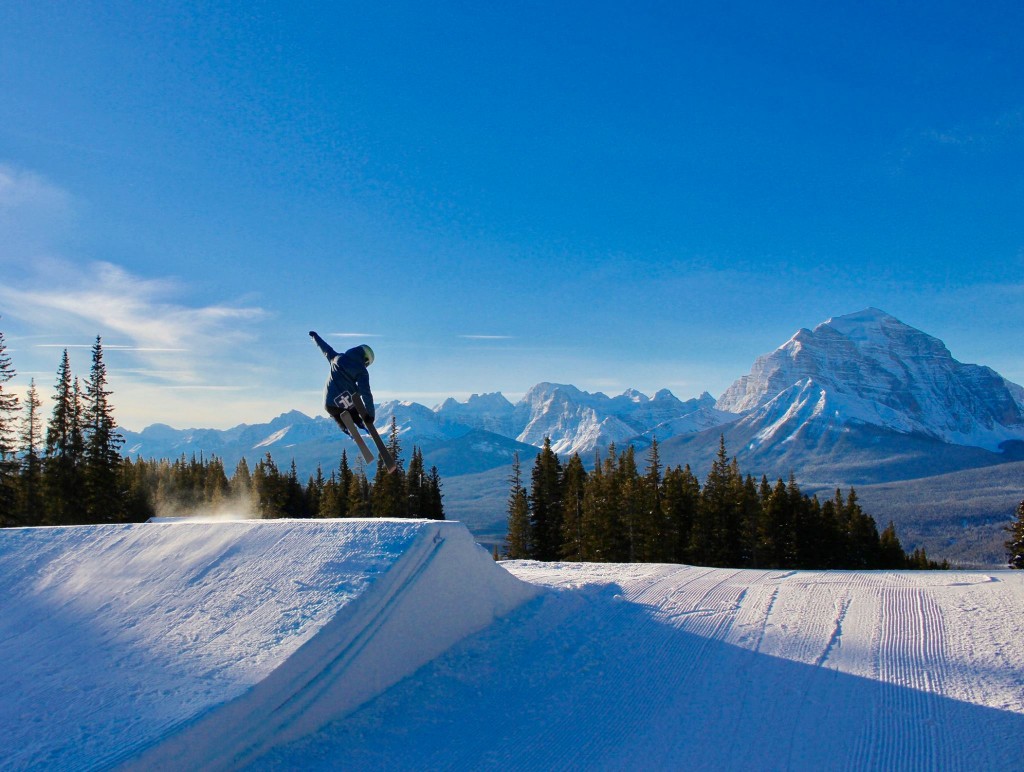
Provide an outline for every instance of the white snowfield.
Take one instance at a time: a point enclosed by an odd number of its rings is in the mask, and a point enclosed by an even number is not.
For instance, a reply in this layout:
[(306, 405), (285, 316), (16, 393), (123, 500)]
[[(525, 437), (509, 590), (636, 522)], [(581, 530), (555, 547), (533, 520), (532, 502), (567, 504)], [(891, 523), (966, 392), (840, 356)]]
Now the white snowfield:
[(540, 592), (501, 569), (461, 524), (432, 521), (323, 520), (206, 522), (0, 530), (0, 674), (1, 768), (57, 768), (222, 769), (239, 767), (275, 744), (307, 733), (375, 696), (451, 646)]
[(670, 566), (493, 562), (460, 524), (419, 521), (283, 521), (0, 531), (0, 670), (1, 768), (346, 769), (919, 769), (1010, 770), (1024, 767), (1024, 572), (782, 572)]

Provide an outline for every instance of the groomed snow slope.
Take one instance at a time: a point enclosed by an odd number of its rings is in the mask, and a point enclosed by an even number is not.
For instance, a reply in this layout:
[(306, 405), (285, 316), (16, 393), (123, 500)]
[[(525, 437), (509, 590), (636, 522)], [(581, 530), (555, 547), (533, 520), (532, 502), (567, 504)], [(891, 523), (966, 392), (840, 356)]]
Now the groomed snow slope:
[(466, 635), (483, 628), (539, 592), (498, 567), (461, 524), (430, 521), (343, 520), (206, 522), (0, 530), (0, 681), (0, 724), (3, 728), (0, 768), (103, 768), (119, 764), (140, 768), (228, 768), (347, 712), (408, 675)]
[(514, 561), (503, 565), (518, 577), (551, 590), (453, 648), (351, 715), (258, 760), (255, 769), (503, 769), (998, 770), (1021, 769), (1024, 723), (1024, 572), (779, 572), (648, 565), (545, 564)]

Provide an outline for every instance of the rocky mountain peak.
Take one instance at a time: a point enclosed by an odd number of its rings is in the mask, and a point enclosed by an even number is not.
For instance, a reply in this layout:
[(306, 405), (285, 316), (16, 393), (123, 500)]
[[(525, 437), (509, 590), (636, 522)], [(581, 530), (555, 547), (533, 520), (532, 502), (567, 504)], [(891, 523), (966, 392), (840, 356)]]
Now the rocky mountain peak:
[(735, 413), (749, 413), (772, 403), (772, 412), (778, 412), (778, 396), (797, 384), (813, 384), (830, 408), (814, 417), (826, 416), (833, 422), (859, 421), (907, 433), (916, 431), (948, 442), (994, 448), (1007, 439), (1017, 439), (1024, 431), (1024, 415), (1008, 384), (990, 368), (957, 362), (942, 342), (880, 310), (873, 308), (831, 319), (811, 330), (803, 328), (775, 351), (757, 358), (749, 374), (738, 379), (718, 400), (717, 409)]

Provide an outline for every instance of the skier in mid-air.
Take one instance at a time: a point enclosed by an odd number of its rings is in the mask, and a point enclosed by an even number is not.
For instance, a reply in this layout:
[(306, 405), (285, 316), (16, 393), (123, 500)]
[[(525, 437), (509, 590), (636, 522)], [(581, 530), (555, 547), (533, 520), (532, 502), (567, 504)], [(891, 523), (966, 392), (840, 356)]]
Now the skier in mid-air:
[(342, 413), (347, 412), (357, 426), (365, 430), (367, 428), (360, 413), (353, 406), (352, 395), (358, 393), (361, 397), (370, 421), (374, 421), (375, 413), (374, 403), (369, 383), (368, 366), (374, 361), (374, 354), (369, 345), (359, 345), (339, 354), (313, 330), (309, 334), (330, 362), (331, 372), (325, 386), (325, 410), (346, 434), (351, 434), (342, 419)]
[(374, 361), (374, 353), (368, 345), (359, 345), (339, 354), (314, 331), (309, 331), (310, 335), (330, 362), (331, 372), (325, 386), (325, 409), (343, 431), (353, 439), (367, 464), (373, 460), (373, 455), (360, 434), (359, 429), (366, 431), (370, 436), (377, 449), (381, 463), (390, 474), (398, 469), (398, 461), (382, 440), (374, 425), (375, 408), (369, 384), (368, 366)]

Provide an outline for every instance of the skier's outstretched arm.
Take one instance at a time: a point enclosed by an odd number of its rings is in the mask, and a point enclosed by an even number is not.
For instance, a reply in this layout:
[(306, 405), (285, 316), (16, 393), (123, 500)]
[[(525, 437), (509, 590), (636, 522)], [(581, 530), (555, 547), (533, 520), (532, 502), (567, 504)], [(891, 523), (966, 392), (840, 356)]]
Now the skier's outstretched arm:
[(314, 331), (310, 331), (309, 334), (329, 361), (339, 355), (335, 350)]

